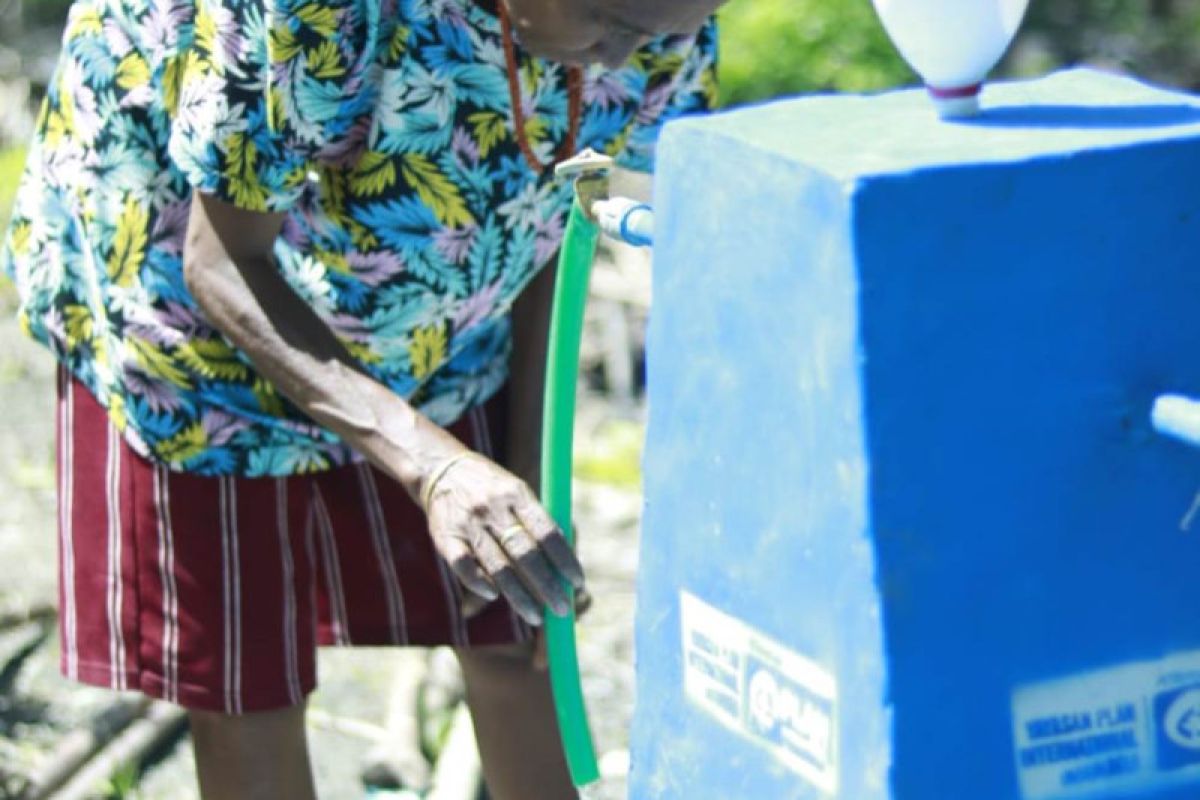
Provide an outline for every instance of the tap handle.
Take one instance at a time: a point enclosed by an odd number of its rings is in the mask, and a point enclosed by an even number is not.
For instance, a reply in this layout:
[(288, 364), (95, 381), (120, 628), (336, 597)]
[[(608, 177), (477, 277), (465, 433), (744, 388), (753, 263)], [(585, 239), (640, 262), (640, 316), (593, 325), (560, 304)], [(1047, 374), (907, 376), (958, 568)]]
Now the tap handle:
[(1151, 424), (1156, 431), (1196, 447), (1200, 448), (1200, 401), (1177, 394), (1163, 394), (1155, 399), (1151, 413)]

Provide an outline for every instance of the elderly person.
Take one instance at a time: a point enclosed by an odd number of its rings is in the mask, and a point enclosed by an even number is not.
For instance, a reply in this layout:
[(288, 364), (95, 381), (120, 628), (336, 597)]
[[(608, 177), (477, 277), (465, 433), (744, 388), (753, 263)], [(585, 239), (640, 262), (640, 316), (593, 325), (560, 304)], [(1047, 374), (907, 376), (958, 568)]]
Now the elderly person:
[(1, 259), (20, 289), (22, 323), (61, 363), (58, 404), (62, 669), (72, 679), (172, 700), (190, 710), (200, 788), (206, 799), (314, 797), (303, 726), (305, 696), (315, 688), (316, 645), (451, 645), (461, 660), (489, 787), (496, 800), (548, 800), (575, 795), (558, 745), (547, 675), (532, 664), (530, 643), (543, 609), (566, 613), (564, 581), (582, 587), (583, 569), (529, 487), (536, 470), (550, 262), (561, 237), (571, 190), (552, 181), (552, 164), (588, 145), (630, 167), (648, 169), (657, 127), (671, 117), (711, 105), (715, 31), (704, 21), (718, 0), (291, 0), (75, 0)]

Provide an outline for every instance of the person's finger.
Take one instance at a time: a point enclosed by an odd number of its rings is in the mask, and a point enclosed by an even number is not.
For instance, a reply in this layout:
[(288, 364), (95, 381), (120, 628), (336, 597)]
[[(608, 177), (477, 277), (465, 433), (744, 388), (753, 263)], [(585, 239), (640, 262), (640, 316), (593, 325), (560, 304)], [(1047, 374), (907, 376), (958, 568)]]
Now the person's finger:
[(576, 554), (555, 522), (539, 503), (531, 498), (511, 510), (515, 517), (524, 526), (552, 564), (575, 589), (582, 589), (585, 584), (583, 568)]
[(593, 596), (585, 589), (580, 589), (575, 592), (575, 610), (577, 618), (582, 618), (591, 608), (593, 604)]
[(565, 588), (547, 558), (525, 526), (519, 523), (514, 523), (499, 531), (493, 531), (492, 535), (505, 553), (529, 591), (557, 615), (562, 616), (570, 612), (570, 600)]
[(489, 602), (498, 598), (498, 591), (488, 579), (470, 546), (464, 541), (456, 537), (445, 537), (440, 548), (442, 554), (454, 573), (467, 590)]
[(486, 600), (471, 592), (467, 592), (463, 594), (460, 606), (460, 613), (464, 619), (470, 620), (481, 613), (489, 606), (491, 601)]
[(533, 598), (511, 567), (506, 567), (494, 576), (495, 581), (501, 592), (516, 612), (529, 624), (536, 627), (543, 623), (542, 604)]
[(517, 613), (530, 624), (536, 626), (542, 624), (542, 606), (529, 592), (519, 578), (514, 567), (496, 541), (489, 536), (482, 536), (476, 544), (476, 553), (484, 570), (501, 593)]

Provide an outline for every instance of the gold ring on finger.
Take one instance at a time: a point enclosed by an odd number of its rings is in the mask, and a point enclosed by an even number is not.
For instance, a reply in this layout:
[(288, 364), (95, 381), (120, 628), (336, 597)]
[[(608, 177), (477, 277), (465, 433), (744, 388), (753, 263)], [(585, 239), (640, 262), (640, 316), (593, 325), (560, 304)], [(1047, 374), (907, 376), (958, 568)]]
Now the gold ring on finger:
[(502, 546), (507, 546), (514, 541), (514, 537), (519, 537), (526, 533), (526, 527), (522, 524), (518, 523), (509, 526), (499, 533), (498, 539)]

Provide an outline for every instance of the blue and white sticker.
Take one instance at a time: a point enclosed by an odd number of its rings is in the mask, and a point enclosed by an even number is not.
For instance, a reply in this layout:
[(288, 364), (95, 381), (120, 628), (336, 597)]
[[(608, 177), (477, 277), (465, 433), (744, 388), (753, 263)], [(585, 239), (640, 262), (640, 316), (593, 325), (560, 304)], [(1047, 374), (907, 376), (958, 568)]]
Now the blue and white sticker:
[(836, 795), (838, 783), (837, 752), (837, 697), (835, 677), (817, 663), (789, 649), (737, 619), (713, 607), (686, 591), (680, 592), (685, 694), (691, 702), (730, 730), (741, 735), (802, 778), (829, 795)]
[(1070, 800), (1074, 798), (1099, 798), (1178, 785), (1200, 783), (1200, 651), (1177, 654), (1160, 661), (1132, 663), (1018, 688), (1013, 695), (1014, 746), (1020, 787), (1024, 800)]

